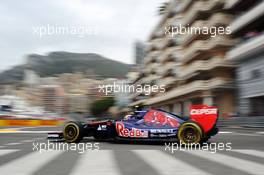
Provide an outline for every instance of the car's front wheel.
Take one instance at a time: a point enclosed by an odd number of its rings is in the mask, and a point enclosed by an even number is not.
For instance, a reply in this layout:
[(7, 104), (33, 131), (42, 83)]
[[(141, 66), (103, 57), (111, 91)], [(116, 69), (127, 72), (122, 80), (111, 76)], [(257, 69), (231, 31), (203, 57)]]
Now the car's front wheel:
[(83, 127), (81, 123), (77, 122), (75, 122), (71, 121), (71, 122), (66, 123), (63, 129), (63, 136), (66, 142), (71, 143), (77, 143), (81, 141), (83, 137)]
[(180, 127), (177, 134), (179, 141), (184, 144), (193, 144), (200, 143), (202, 141), (202, 137), (203, 133), (201, 127), (195, 123), (193, 122), (184, 122)]

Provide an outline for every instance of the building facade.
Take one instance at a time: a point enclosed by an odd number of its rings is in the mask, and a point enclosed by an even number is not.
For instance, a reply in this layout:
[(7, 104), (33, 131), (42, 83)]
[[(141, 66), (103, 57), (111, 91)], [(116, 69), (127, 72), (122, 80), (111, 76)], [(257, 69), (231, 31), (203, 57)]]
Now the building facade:
[(145, 59), (146, 53), (146, 47), (144, 43), (139, 41), (138, 40), (135, 44), (135, 64), (137, 65), (141, 65), (143, 61), (144, 57)]
[(229, 4), (229, 9), (233, 11), (239, 12), (236, 19), (230, 24), (233, 34), (232, 34), (234, 38), (240, 38), (240, 43), (230, 50), (227, 56), (229, 60), (237, 63), (238, 65), (236, 72), (237, 80), (238, 96), (237, 100), (238, 108), (238, 112), (240, 116), (264, 116), (264, 51), (264, 25), (263, 21), (264, 15), (264, 2), (255, 0), (256, 1), (241, 1), (234, 4)]
[(144, 100), (136, 100), (130, 105), (144, 105), (161, 108), (185, 116), (189, 115), (189, 107), (193, 104), (205, 104), (219, 106), (221, 116), (231, 116), (236, 115), (237, 111), (236, 86), (235, 87), (236, 64), (227, 58), (227, 52), (239, 42), (239, 38), (231, 36), (230, 32), (224, 34), (203, 32), (182, 34), (178, 32), (172, 36), (173, 29), (181, 27), (188, 28), (220, 28), (227, 29), (230, 25), (237, 17), (237, 11), (228, 10), (236, 3), (225, 0), (217, 0), (213, 1), (207, 0), (196, 0), (180, 1), (172, 0), (169, 4), (161, 20), (152, 33), (148, 42), (148, 53), (144, 61), (144, 69), (143, 76), (138, 80), (145, 84), (154, 84), (166, 86), (166, 93), (153, 93)]
[(40, 93), (42, 101), (42, 106), (44, 107), (45, 111), (52, 112), (59, 114), (62, 114), (67, 112), (66, 104), (67, 104), (66, 100), (66, 96), (64, 90), (61, 86), (55, 85), (42, 85), (40, 88)]

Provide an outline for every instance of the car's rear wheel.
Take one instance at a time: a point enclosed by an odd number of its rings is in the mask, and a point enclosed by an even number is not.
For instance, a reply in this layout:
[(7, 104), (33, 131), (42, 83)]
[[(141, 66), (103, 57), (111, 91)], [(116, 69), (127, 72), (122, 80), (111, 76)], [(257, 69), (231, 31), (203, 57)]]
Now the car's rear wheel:
[(202, 139), (202, 134), (203, 136), (202, 130), (200, 126), (193, 122), (184, 122), (180, 127), (178, 131), (178, 138), (181, 143), (186, 144), (193, 144), (200, 143)]
[(81, 141), (83, 137), (83, 128), (81, 123), (77, 122), (71, 122), (73, 121), (66, 123), (63, 129), (63, 136), (66, 142), (71, 143), (77, 143)]

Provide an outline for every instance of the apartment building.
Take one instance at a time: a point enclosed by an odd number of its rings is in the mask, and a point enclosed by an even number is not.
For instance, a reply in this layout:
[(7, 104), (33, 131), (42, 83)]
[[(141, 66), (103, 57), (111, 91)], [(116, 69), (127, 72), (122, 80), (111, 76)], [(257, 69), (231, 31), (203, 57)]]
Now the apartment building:
[(210, 28), (214, 27), (217, 28), (221, 27), (226, 29), (235, 18), (236, 14), (231, 10), (229, 10), (226, 6), (230, 5), (230, 1), (224, 0), (186, 0), (178, 1), (174, 0), (169, 3), (165, 13), (158, 24), (153, 31), (148, 41), (148, 53), (144, 61), (144, 68), (142, 74), (137, 81), (142, 84), (159, 85), (163, 85), (167, 88), (165, 93), (153, 93), (149, 96), (144, 98), (136, 98), (142, 94), (135, 94), (133, 98), (134, 100), (130, 105), (145, 105), (159, 108), (163, 108), (177, 114), (186, 116), (189, 115), (189, 108), (191, 104), (205, 104), (218, 106), (220, 110), (221, 116), (231, 116), (236, 114), (236, 107), (235, 72), (235, 64), (226, 57), (227, 52), (240, 41), (229, 33), (214, 34), (214, 36), (207, 32), (180, 34), (170, 35), (171, 29), (168, 33), (168, 28), (182, 27), (189, 28), (195, 27), (200, 28), (206, 27)]
[(145, 44), (143, 42), (139, 41), (138, 40), (135, 44), (135, 49), (134, 47), (135, 53), (135, 65), (141, 65), (143, 60), (146, 55), (146, 51)]
[(230, 25), (232, 32), (233, 38), (239, 38), (239, 43), (233, 48), (228, 52), (227, 57), (230, 61), (236, 62), (238, 65), (236, 72), (237, 79), (238, 95), (237, 101), (238, 107), (238, 112), (240, 116), (264, 116), (264, 50), (264, 31), (263, 33), (264, 25), (264, 1), (260, 0), (253, 0), (249, 1), (243, 0), (245, 1), (236, 1), (232, 3), (227, 4), (226, 8), (231, 11), (235, 11), (237, 16), (233, 22)]
[(66, 107), (66, 98), (64, 90), (61, 86), (57, 85), (42, 85), (40, 88), (40, 93), (42, 101), (42, 106), (44, 107), (45, 111), (52, 112), (54, 112), (60, 114), (67, 112)]

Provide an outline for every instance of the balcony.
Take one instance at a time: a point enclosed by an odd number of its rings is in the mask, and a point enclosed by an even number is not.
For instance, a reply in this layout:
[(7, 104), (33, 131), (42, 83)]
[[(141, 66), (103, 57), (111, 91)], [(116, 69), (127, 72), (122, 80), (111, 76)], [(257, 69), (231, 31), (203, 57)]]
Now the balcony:
[(143, 62), (144, 64), (148, 64), (152, 62), (156, 62), (158, 57), (160, 53), (160, 51), (151, 51), (144, 60)]
[[(191, 33), (189, 34), (181, 35), (180, 41), (180, 45), (181, 44), (185, 45), (188, 44), (199, 36), (200, 35), (195, 33)], [(201, 28), (204, 26), (205, 26), (206, 22), (207, 21), (199, 20), (198, 21), (194, 21), (196, 22), (192, 25), (192, 27), (196, 27)]]
[(230, 24), (233, 19), (233, 15), (222, 13), (216, 13), (212, 15), (208, 21), (208, 24), (206, 24), (207, 27), (220, 26), (226, 26)]
[(200, 91), (204, 91), (217, 88), (225, 87), (225, 85), (230, 86), (228, 85), (232, 83), (232, 80), (228, 79), (220, 78), (212, 78), (214, 79), (206, 80), (200, 80), (192, 82), (188, 84), (177, 87), (166, 93), (161, 96), (155, 97), (147, 100), (145, 103), (147, 105), (155, 104), (161, 102), (175, 98), (185, 95), (195, 92)]
[(190, 24), (197, 19), (198, 19), (204, 15), (210, 15), (210, 12), (225, 4), (225, 0), (210, 0), (208, 1), (196, 1), (191, 7), (185, 14), (185, 18), (184, 16), (182, 25), (187, 26), (189, 24)]
[(160, 63), (164, 63), (168, 61), (177, 61), (178, 57), (179, 59), (181, 47), (177, 46), (175, 47), (168, 47), (159, 58), (159, 61)]
[(184, 11), (191, 5), (194, 0), (186, 0), (182, 1), (179, 5), (180, 6), (176, 6), (178, 7), (177, 11), (180, 12)]
[(169, 26), (178, 26), (182, 23), (182, 19), (184, 17), (180, 14), (177, 14), (169, 21), (171, 22), (166, 25)]
[(217, 37), (213, 37), (208, 40), (200, 40), (196, 41), (182, 52), (184, 53), (182, 57), (183, 58), (181, 58), (184, 63), (187, 63), (198, 57), (202, 54), (206, 54), (206, 52), (211, 51), (222, 50), (230, 47), (234, 45), (237, 41), (238, 40), (233, 40), (223, 36), (215, 36)]
[(164, 64), (158, 67), (160, 67), (160, 68), (158, 72), (159, 75), (164, 77), (168, 75), (166, 74), (173, 74), (173, 70), (178, 67), (179, 63), (175, 62), (168, 62)]
[[(208, 28), (212, 27), (225, 26), (229, 25), (233, 18), (233, 16), (228, 14), (220, 13), (215, 13), (208, 19), (210, 20), (199, 20), (195, 21), (193, 25), (190, 27), (197, 29), (201, 29), (204, 27), (208, 27)], [(195, 31), (191, 33), (186, 35), (182, 35), (180, 41), (181, 44), (186, 45), (190, 43), (194, 40), (196, 40), (210, 37), (210, 35), (209, 34), (205, 35), (201, 32), (196, 30)]]
[(185, 78), (188, 77), (194, 73), (200, 71), (206, 71), (211, 70), (217, 67), (234, 67), (234, 65), (227, 60), (224, 59), (219, 57), (215, 57), (209, 60), (202, 60), (196, 61), (187, 66), (183, 67), (182, 68), (179, 74), (179, 77)]
[(171, 76), (169, 77), (162, 78), (158, 80), (157, 85), (162, 86), (168, 87), (169, 86), (173, 84), (176, 80), (176, 78)]
[(244, 27), (245, 27), (255, 20), (259, 19), (260, 18), (264, 15), (264, 1), (261, 2), (261, 3), (257, 5), (253, 8), (241, 16), (236, 19), (236, 20), (232, 22), (230, 26), (232, 33), (235, 33), (240, 30)]
[(151, 41), (152, 44), (151, 44), (153, 48), (154, 46), (155, 50), (160, 50), (164, 48), (166, 44), (166, 42), (164, 38), (158, 38)]
[(153, 62), (155, 63), (151, 63), (147, 65), (144, 72), (148, 74), (154, 74), (157, 70), (160, 65), (159, 63)]
[(154, 75), (152, 74), (148, 76), (144, 78), (143, 77), (142, 84), (149, 84), (147, 85), (151, 84), (160, 78), (158, 75)]
[(230, 9), (234, 7), (235, 5), (239, 3), (239, 1), (242, 1), (240, 0), (229, 0), (227, 1), (226, 2), (224, 8), (226, 9)]
[(227, 57), (227, 59), (235, 61), (238, 61), (248, 57), (250, 57), (250, 55), (252, 55), (264, 50), (264, 44), (263, 46), (264, 40), (264, 33), (260, 34), (260, 35), (250, 39), (247, 41), (240, 44), (228, 52)]

